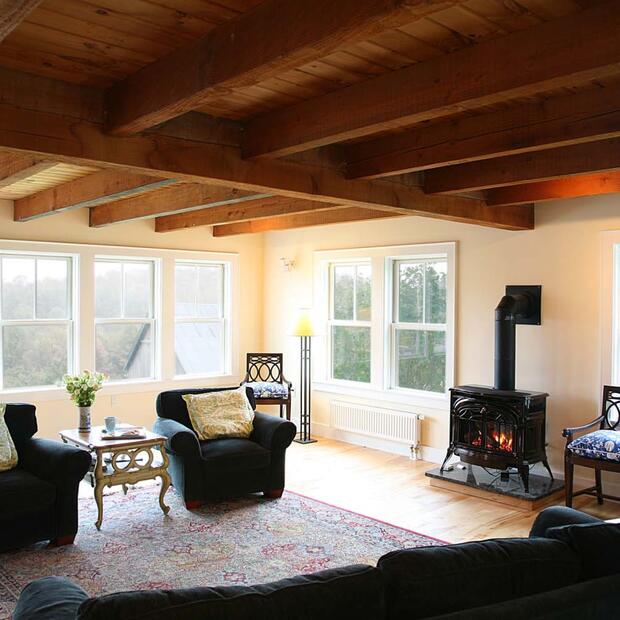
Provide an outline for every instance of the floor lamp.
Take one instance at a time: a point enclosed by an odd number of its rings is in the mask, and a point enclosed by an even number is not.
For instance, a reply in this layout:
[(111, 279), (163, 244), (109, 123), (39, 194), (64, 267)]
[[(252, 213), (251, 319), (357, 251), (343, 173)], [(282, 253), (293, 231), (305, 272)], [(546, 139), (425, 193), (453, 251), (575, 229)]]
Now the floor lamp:
[(311, 438), (311, 339), (314, 333), (310, 311), (306, 309), (302, 309), (300, 313), (292, 335), (300, 337), (300, 385), (299, 390), (300, 428), (298, 437), (294, 440), (298, 443), (307, 444), (316, 442), (317, 440)]

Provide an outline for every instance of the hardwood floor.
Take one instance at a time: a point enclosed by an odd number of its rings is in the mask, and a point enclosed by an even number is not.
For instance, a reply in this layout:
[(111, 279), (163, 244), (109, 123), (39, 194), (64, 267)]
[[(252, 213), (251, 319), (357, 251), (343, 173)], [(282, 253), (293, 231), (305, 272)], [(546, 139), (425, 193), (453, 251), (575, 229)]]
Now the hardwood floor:
[[(457, 542), (494, 537), (527, 536), (536, 513), (526, 513), (495, 502), (430, 487), (424, 472), (436, 465), (422, 461), (413, 461), (405, 457), (319, 437), (319, 443), (305, 445), (293, 444), (287, 453), (287, 489), (320, 500), (450, 542)], [(583, 496), (575, 498), (574, 507), (603, 518), (620, 518), (620, 503), (608, 501), (602, 506), (598, 506), (595, 499)]]

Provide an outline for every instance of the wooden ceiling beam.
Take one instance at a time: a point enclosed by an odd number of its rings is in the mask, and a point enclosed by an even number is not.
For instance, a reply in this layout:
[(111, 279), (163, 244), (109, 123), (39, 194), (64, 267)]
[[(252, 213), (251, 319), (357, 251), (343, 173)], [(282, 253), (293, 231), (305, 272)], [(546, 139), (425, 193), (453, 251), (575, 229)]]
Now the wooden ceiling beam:
[(261, 219), (214, 226), (213, 231), (213, 237), (222, 237), (243, 234), (260, 233), (264, 232), (333, 224), (397, 217), (398, 214), (351, 207), (313, 213), (300, 214)]
[(159, 191), (136, 197), (131, 197), (90, 208), (89, 227), (100, 227), (112, 224), (151, 218), (202, 209), (209, 204), (213, 207), (220, 205), (227, 205), (265, 197), (267, 195), (253, 193), (231, 188), (194, 184), (185, 184), (174, 187), (166, 188)]
[(345, 149), (345, 157), (348, 161), (346, 172), (347, 178), (374, 178), (406, 173), (426, 169), (586, 142), (620, 136), (620, 84), (558, 97), (539, 102), (530, 103), (484, 114), (458, 118), (389, 135), (365, 142), (352, 144)]
[(117, 135), (136, 133), (194, 109), (237, 88), (249, 86), (326, 55), (344, 44), (366, 39), (382, 31), (408, 23), (431, 13), (461, 3), (465, 0), (295, 0), (268, 0), (236, 18), (221, 24), (200, 40), (192, 43), (149, 65), (112, 88), (107, 96), (110, 132)]
[(525, 30), (517, 32), (373, 78), (334, 92), (271, 112), (247, 121), (243, 142), (244, 157), (281, 156), (337, 142), (366, 136), (383, 131), (550, 90), (585, 83), (596, 79), (618, 74), (620, 59), (618, 36), (620, 29), (620, 13), (617, 2), (613, 1)]
[(614, 193), (620, 193), (620, 171), (588, 175), (580, 175), (572, 177), (493, 189), (487, 191), (487, 205), (515, 205), (541, 202), (560, 199), (565, 199)]
[(247, 192), (275, 194), (301, 199), (422, 216), (521, 230), (533, 228), (533, 216), (524, 215), (524, 209), (487, 207), (482, 201), (450, 196), (427, 196), (422, 189), (391, 181), (366, 181), (346, 180), (337, 169), (283, 161), (245, 161), (236, 147), (171, 137), (154, 133), (128, 137), (115, 137), (107, 135), (100, 124), (77, 120), (0, 104), (0, 149), (38, 157), (53, 155), (54, 159), (82, 165), (117, 168), (128, 172), (189, 182), (236, 188)]
[(43, 0), (0, 0), (0, 42), (4, 40)]
[(197, 227), (255, 220), (283, 215), (293, 215), (308, 212), (316, 212), (338, 208), (323, 202), (296, 200), (275, 196), (241, 203), (213, 206), (203, 209), (155, 218), (155, 232), (167, 232)]
[(53, 161), (37, 161), (37, 159), (27, 155), (23, 155), (6, 153), (0, 153), (0, 188), (8, 187), (14, 184), (28, 179), (40, 173), (50, 169), (58, 165), (58, 163)]
[(620, 169), (620, 138), (612, 139), (498, 158), (433, 169), (425, 173), (425, 190), (429, 193), (458, 193), (560, 178), (575, 175), (615, 170)]
[(72, 209), (95, 206), (103, 203), (143, 194), (178, 182), (174, 179), (166, 179), (120, 172), (115, 170), (103, 170), (14, 201), (14, 221), (23, 222)]

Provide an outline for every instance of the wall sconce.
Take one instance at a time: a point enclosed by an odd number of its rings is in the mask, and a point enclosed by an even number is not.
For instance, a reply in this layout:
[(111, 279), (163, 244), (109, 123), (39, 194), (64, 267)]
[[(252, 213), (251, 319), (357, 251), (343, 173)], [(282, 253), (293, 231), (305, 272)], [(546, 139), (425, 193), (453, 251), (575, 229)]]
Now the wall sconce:
[(289, 272), (293, 269), (295, 265), (295, 261), (291, 258), (281, 257), (280, 260), (282, 264), (283, 268), (283, 270)]

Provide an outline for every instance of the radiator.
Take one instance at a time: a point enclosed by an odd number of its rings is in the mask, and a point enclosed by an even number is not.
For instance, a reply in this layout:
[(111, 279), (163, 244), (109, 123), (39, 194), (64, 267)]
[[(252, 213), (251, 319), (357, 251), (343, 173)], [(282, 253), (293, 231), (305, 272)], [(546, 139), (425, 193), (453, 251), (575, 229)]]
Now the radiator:
[(335, 400), (330, 403), (330, 426), (335, 429), (359, 434), (381, 439), (385, 439), (408, 444), (411, 450), (411, 458), (415, 459), (419, 458), (420, 436), (420, 428), (424, 415), (407, 412), (399, 411)]

